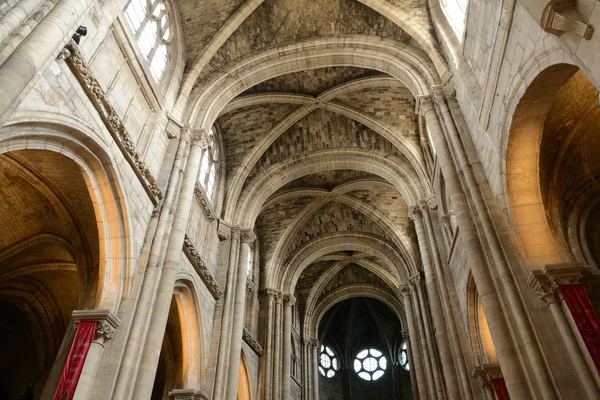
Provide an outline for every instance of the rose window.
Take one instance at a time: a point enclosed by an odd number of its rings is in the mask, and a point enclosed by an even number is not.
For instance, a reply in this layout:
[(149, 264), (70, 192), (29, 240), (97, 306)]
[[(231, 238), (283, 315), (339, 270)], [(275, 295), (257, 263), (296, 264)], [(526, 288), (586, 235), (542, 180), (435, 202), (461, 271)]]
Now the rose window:
[(319, 372), (324, 376), (328, 378), (332, 378), (336, 374), (339, 369), (339, 362), (333, 351), (329, 346), (321, 345), (320, 349), (319, 366)]
[(387, 367), (387, 358), (378, 350), (370, 348), (360, 351), (357, 355), (354, 361), (354, 370), (359, 376), (361, 378), (368, 381), (380, 379), (383, 376)]

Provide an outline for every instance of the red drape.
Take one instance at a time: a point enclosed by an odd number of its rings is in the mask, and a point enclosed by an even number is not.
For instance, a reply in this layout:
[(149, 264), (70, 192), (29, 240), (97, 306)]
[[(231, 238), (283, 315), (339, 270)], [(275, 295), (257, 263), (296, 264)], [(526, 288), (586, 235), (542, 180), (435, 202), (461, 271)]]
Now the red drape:
[(495, 379), (492, 379), (491, 382), (494, 388), (498, 400), (509, 400), (510, 398), (504, 378), (499, 378)]
[(72, 400), (89, 348), (91, 342), (92, 342), (98, 323), (97, 321), (81, 321), (78, 326), (76, 332), (63, 372), (56, 391), (52, 400), (61, 400), (65, 399)]
[(558, 285), (561, 293), (570, 311), (595, 365), (597, 371), (600, 375), (600, 321), (594, 310), (593, 306), (583, 284), (575, 284), (573, 285)]

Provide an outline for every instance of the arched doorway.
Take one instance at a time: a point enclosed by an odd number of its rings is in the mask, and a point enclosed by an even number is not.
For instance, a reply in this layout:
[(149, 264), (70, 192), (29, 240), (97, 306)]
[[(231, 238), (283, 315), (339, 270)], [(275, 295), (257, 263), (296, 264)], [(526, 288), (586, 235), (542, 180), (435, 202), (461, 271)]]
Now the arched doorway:
[(253, 400), (252, 391), (252, 383), (250, 373), (245, 355), (242, 350), (240, 361), (239, 371), (238, 390), (238, 400)]

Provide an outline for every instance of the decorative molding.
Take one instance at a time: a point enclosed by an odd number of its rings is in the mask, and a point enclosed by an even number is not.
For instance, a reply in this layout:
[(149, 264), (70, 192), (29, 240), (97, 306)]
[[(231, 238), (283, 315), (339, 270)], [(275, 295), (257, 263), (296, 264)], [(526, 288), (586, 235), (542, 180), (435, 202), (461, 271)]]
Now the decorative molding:
[(246, 328), (244, 326), (242, 334), (242, 337), (244, 341), (257, 355), (261, 356), (263, 352), (263, 348), (262, 347), (254, 338)]
[(191, 136), (191, 143), (194, 144), (198, 144), (202, 149), (206, 150), (208, 147), (208, 140), (206, 132), (206, 129), (196, 129), (198, 130), (193, 130)]
[(210, 396), (204, 390), (200, 389), (175, 389), (169, 392), (169, 399), (174, 400), (210, 400)]
[(213, 222), (216, 218), (209, 201), (206, 197), (203, 191), (200, 187), (198, 183), (195, 183), (194, 194), (196, 200), (200, 206), (204, 214), (209, 221), (209, 222)]
[(107, 309), (94, 309), (92, 310), (74, 310), (72, 313), (72, 317), (74, 321), (74, 329), (77, 329), (80, 321), (97, 321), (98, 323), (93, 341), (103, 344), (107, 341), (113, 338), (116, 330), (121, 323), (120, 319), (109, 310)]
[(417, 106), (416, 114), (423, 116), (428, 112), (432, 110), (436, 110), (434, 108), (434, 104), (432, 99), (431, 96), (427, 95), (428, 96), (417, 96), (417, 100), (418, 100), (416, 104)]
[(281, 295), (281, 292), (275, 289), (269, 288), (265, 288), (260, 292), (261, 298), (273, 301), (279, 295)]
[(498, 379), (503, 377), (500, 367), (497, 365), (486, 364), (481, 367), (476, 367), (473, 373), (473, 376), (477, 381), (483, 390), (493, 390), (493, 387), (491, 383), (492, 379)]
[(405, 341), (410, 342), (410, 334), (409, 330), (404, 330), (402, 331), (401, 332), (402, 336)]
[(218, 300), (222, 297), (224, 293), (202, 259), (200, 255), (187, 234), (186, 233), (184, 240), (184, 244), (183, 248), (184, 252), (200, 277), (215, 300)]
[(410, 285), (406, 284), (400, 286), (400, 292), (402, 297), (404, 298), (408, 298), (408, 301), (410, 301), (411, 292), (411, 288)]
[(139, 179), (148, 195), (154, 204), (158, 204), (163, 197), (162, 192), (155, 179), (152, 175), (145, 162), (137, 152), (135, 146), (122, 121), (106, 96), (106, 94), (93, 74), (87, 63), (82, 56), (77, 45), (73, 40), (67, 47), (73, 54), (65, 61), (78, 81), (98, 113), (108, 131)]
[(421, 214), (422, 211), (420, 207), (418, 206), (409, 206), (409, 210), (408, 215), (409, 219), (414, 222), (417, 219), (421, 219), (422, 215)]
[(559, 36), (568, 32), (573, 32), (580, 36), (586, 40), (590, 40), (594, 32), (594, 27), (588, 24), (586, 20), (582, 16), (577, 8), (577, 1), (566, 1), (551, 1), (547, 3), (541, 15), (540, 24), (543, 30), (552, 34)]
[(445, 93), (442, 87), (440, 86), (433, 86), (432, 89), (433, 93), (432, 97), (433, 101), (437, 104), (442, 104), (445, 100)]
[(528, 278), (527, 282), (530, 287), (537, 295), (539, 299), (543, 301), (548, 305), (559, 300), (556, 291), (558, 289), (556, 283), (541, 270), (534, 270)]
[(527, 283), (536, 293), (540, 299), (548, 304), (558, 301), (560, 299), (558, 287), (561, 285), (575, 284), (579, 283), (583, 276), (589, 274), (590, 268), (586, 264), (576, 263), (564, 263), (562, 264), (556, 264), (546, 265), (543, 270), (534, 270), (528, 278)]

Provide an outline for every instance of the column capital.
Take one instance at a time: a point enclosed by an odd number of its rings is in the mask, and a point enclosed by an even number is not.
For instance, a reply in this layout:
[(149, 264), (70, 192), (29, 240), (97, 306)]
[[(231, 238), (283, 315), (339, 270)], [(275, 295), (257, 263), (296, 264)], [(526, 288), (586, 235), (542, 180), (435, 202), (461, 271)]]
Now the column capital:
[(475, 368), (473, 375), (476, 379), (478, 383), (483, 390), (489, 390), (493, 389), (491, 382), (494, 379), (502, 378), (502, 373), (500, 367), (497, 365), (492, 365), (486, 364), (481, 367)]
[(559, 300), (556, 292), (558, 288), (555, 282), (541, 270), (533, 270), (527, 281), (530, 288), (534, 290), (540, 300), (544, 301), (548, 305)]
[(251, 245), (256, 239), (257, 238), (252, 229), (243, 229), (245, 230), (240, 230), (240, 241), (247, 244)]
[(95, 309), (93, 310), (74, 310), (72, 316), (74, 323), (74, 328), (77, 329), (80, 321), (97, 321), (98, 325), (94, 336), (93, 341), (103, 344), (114, 336), (114, 333), (122, 321), (108, 309)]
[(409, 278), (410, 285), (412, 289), (413, 290), (420, 285), (421, 279), (421, 275), (422, 274), (418, 273)]
[(419, 115), (424, 116), (428, 112), (434, 110), (434, 104), (432, 99), (431, 96), (419, 96), (417, 97), (418, 101), (418, 110), (417, 110)]
[(295, 305), (296, 301), (295, 297), (291, 294), (285, 294), (287, 295), (283, 295), (283, 300), (284, 306), (289, 307), (291, 307)]
[(411, 288), (409, 284), (403, 284), (405, 285), (400, 285), (400, 292), (403, 298), (408, 298), (408, 300), (410, 300), (411, 292), (412, 292)]
[(312, 337), (306, 336), (303, 339), (304, 342), (308, 347), (315, 348), (318, 346), (318, 339)]
[(239, 241), (241, 237), (241, 231), (239, 227), (231, 227), (231, 239), (233, 240), (237, 240)]
[(208, 148), (208, 144), (207, 131), (205, 128), (197, 128), (191, 130), (191, 144), (200, 146), (203, 150)]
[(433, 100), (436, 104), (440, 104), (444, 102), (445, 100), (445, 93), (442, 86), (436, 86), (432, 87), (432, 96)]
[(420, 206), (416, 205), (414, 206), (409, 206), (409, 210), (408, 215), (409, 219), (413, 221), (413, 222), (416, 220), (420, 220), (422, 217), (422, 211)]
[(409, 330), (404, 330), (402, 331), (401, 332), (402, 336), (405, 341), (410, 341), (410, 334)]
[(169, 399), (172, 400), (210, 400), (210, 396), (202, 389), (175, 389), (169, 392)]
[(270, 300), (274, 300), (277, 295), (280, 294), (281, 294), (281, 292), (275, 289), (271, 288), (265, 288), (260, 292), (261, 296), (261, 297), (266, 298)]

